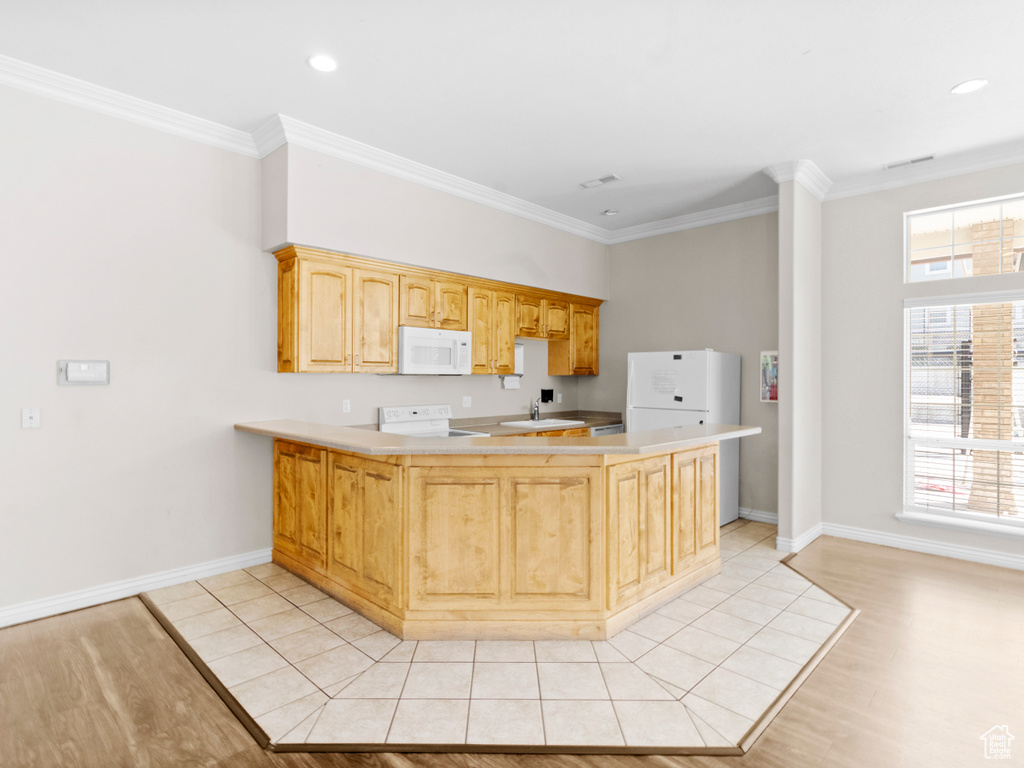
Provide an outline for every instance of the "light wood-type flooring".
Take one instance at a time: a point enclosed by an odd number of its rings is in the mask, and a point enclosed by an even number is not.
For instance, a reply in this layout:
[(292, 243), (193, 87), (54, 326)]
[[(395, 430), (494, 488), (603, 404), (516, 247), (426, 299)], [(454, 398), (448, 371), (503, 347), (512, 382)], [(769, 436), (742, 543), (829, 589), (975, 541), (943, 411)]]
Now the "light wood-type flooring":
[[(827, 590), (861, 610), (861, 614), (744, 757), (712, 757), (437, 754), (274, 754), (262, 751), (137, 598), (0, 630), (0, 766), (210, 766), (221, 768), (248, 766), (455, 766), (466, 768), (593, 766), (649, 768), (668, 766), (921, 766), (1024, 765), (1024, 573), (825, 537), (816, 541), (790, 562), (793, 567)], [(1012, 759), (995, 762), (984, 758), (982, 735), (999, 724), (1018, 737)]]

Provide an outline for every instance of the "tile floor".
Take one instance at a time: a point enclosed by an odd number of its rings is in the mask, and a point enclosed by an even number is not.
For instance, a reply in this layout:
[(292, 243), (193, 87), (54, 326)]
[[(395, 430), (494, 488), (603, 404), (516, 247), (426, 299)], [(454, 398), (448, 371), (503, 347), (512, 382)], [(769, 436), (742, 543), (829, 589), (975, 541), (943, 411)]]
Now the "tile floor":
[(849, 614), (851, 610), (778, 561), (785, 555), (774, 548), (775, 526), (740, 520), (725, 526), (721, 538), (722, 571), (606, 641), (402, 641), (273, 563), (149, 592), (147, 596), (276, 745), (337, 745), (343, 751), (362, 745), (501, 745), (506, 747), (675, 748), (734, 747)]

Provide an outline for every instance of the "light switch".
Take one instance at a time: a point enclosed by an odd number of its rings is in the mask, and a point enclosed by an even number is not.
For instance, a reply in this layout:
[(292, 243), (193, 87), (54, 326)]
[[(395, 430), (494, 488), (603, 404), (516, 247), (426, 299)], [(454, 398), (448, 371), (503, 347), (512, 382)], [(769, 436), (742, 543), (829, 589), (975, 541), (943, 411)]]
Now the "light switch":
[(26, 407), (22, 409), (22, 429), (37, 429), (41, 427), (40, 408)]
[(109, 385), (109, 361), (103, 360), (58, 360), (58, 385)]
[(342, 403), (342, 407), (343, 413), (349, 413), (351, 410), (351, 402), (347, 399), (343, 399)]
[(462, 405), (464, 408), (468, 408), (472, 406), (472, 396), (463, 396), (462, 401)]

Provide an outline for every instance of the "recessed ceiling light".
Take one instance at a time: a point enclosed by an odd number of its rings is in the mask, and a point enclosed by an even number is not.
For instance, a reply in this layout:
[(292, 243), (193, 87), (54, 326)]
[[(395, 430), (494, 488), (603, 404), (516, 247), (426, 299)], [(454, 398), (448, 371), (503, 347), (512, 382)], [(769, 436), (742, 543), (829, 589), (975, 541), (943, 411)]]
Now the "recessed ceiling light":
[(985, 87), (988, 83), (988, 80), (979, 78), (965, 81), (956, 85), (951, 89), (951, 93), (959, 95), (971, 93)]
[(307, 62), (311, 68), (321, 72), (331, 72), (337, 69), (337, 62), (330, 56), (322, 54), (318, 54), (308, 57)]
[(612, 216), (616, 215), (620, 212), (619, 211), (615, 209), (607, 209), (602, 212), (602, 215), (607, 216)]

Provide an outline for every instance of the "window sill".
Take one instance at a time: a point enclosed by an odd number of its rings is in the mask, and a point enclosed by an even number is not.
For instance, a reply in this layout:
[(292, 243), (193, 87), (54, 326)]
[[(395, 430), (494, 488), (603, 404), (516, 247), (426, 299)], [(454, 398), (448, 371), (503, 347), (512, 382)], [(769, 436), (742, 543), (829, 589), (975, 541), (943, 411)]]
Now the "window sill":
[(1002, 523), (982, 521), (925, 512), (907, 510), (896, 515), (897, 520), (903, 522), (943, 528), (951, 530), (972, 532), (1008, 538), (1024, 539), (1024, 521), (1009, 521)]

